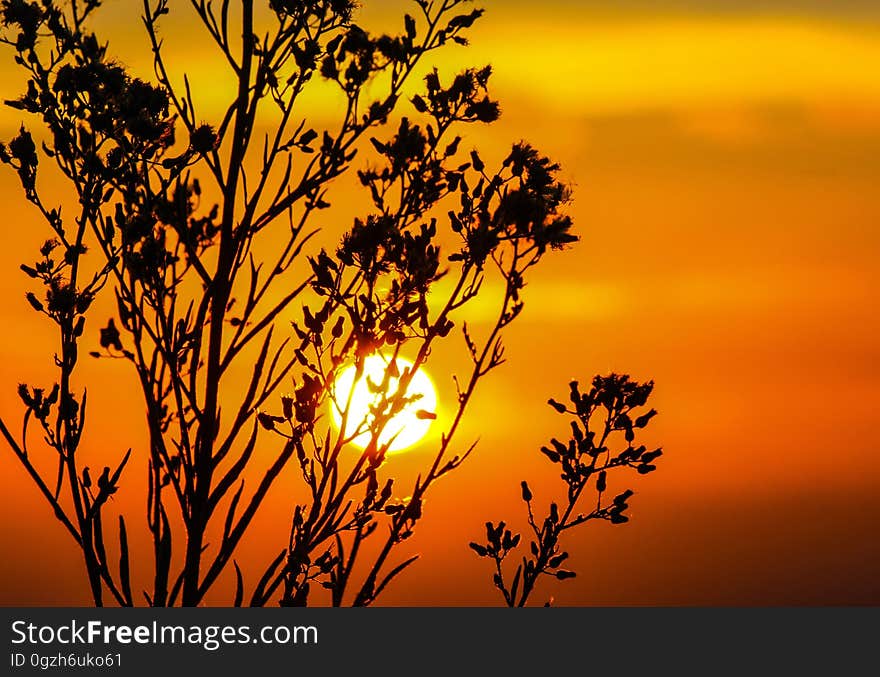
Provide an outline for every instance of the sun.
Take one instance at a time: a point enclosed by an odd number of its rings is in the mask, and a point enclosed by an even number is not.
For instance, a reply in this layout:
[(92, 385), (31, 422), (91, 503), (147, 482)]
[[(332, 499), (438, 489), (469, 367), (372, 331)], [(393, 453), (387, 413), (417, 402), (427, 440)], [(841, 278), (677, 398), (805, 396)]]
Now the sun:
[[(356, 383), (357, 372), (354, 364), (341, 372), (335, 380), (330, 404), (332, 419), (338, 431), (342, 426), (342, 410), (350, 399), (350, 405), (345, 434), (352, 435), (372, 417), (371, 408), (381, 401), (382, 394), (371, 391), (370, 383), (377, 385), (382, 383), (389, 368), (393, 369), (390, 356), (373, 355), (365, 358), (363, 373)], [(390, 442), (388, 453), (403, 451), (418, 443), (427, 433), (436, 416), (437, 396), (434, 384), (422, 368), (414, 374), (405, 395), (413, 400), (389, 420), (379, 440), (380, 446)], [(402, 374), (413, 368), (413, 363), (398, 356), (395, 361), (397, 373)], [(363, 449), (369, 443), (370, 433), (365, 431), (355, 437), (351, 443)], [(399, 380), (396, 376), (390, 376), (387, 390), (389, 394), (396, 392)]]

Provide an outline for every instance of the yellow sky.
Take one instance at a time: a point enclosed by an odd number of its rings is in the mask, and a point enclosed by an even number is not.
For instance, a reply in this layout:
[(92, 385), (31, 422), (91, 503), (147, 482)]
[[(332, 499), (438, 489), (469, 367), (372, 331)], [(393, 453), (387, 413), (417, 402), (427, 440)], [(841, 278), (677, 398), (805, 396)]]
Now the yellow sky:
[(734, 103), (791, 100), (815, 102), (880, 102), (880, 81), (873, 75), (880, 64), (880, 29), (827, 24), (802, 19), (736, 17), (725, 21), (687, 18), (597, 22), (586, 25), (530, 24), (528, 37), (521, 26), (508, 25), (480, 44), (479, 52), (503, 65), (499, 70), (499, 81), (524, 96), (552, 102), (555, 114), (568, 110), (596, 112), (721, 105)]
[[(685, 110), (735, 104), (789, 102), (859, 107), (880, 105), (880, 80), (874, 75), (880, 67), (880, 23), (827, 22), (818, 17), (733, 15), (729, 17), (641, 15), (634, 17), (583, 14), (574, 22), (563, 14), (545, 14), (525, 23), (522, 10), (505, 14), (501, 7), (493, 7), (473, 32), (473, 44), (468, 50), (452, 49), (433, 61), (446, 67), (486, 62), (496, 65), (496, 86), (511, 109), (525, 103), (557, 116), (663, 109)], [(210, 43), (168, 21), (164, 34), (170, 47), (186, 53), (185, 65), (205, 104), (204, 115), (216, 114), (223, 99), (223, 69)], [(145, 38), (134, 21), (121, 27), (125, 39), (115, 43), (112, 52), (137, 71), (150, 67)], [(377, 12), (368, 6), (367, 13), (379, 29), (396, 29), (389, 11)], [(18, 118), (5, 110), (1, 119), (5, 126)], [(5, 77), (10, 65), (8, 60), (2, 66)], [(98, 23), (112, 25), (108, 17)], [(198, 88), (208, 82), (215, 86)]]

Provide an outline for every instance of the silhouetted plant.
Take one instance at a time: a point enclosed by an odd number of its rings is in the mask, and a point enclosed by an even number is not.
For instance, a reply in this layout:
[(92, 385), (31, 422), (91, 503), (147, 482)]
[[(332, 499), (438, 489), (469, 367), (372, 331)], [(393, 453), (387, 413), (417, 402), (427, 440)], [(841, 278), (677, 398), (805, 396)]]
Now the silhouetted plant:
[[(641, 384), (631, 380), (629, 376), (613, 374), (606, 376), (596, 376), (588, 393), (581, 392), (578, 381), (570, 384), (570, 405), (550, 399), (549, 404), (559, 413), (571, 417), (571, 438), (566, 444), (555, 438), (539, 451), (561, 470), (560, 477), (566, 486), (564, 500), (551, 502), (546, 517), (536, 516), (533, 493), (526, 480), (521, 483), (522, 499), (526, 506), (530, 534), (527, 554), (520, 556), (522, 535), (511, 531), (505, 522), (486, 522), (486, 542), (469, 544), (478, 556), (492, 560), (494, 571), (492, 579), (508, 606), (525, 607), (541, 575), (563, 581), (575, 577), (576, 573), (563, 567), (569, 556), (559, 541), (568, 530), (593, 520), (604, 520), (614, 524), (625, 524), (630, 518), (625, 514), (634, 491), (627, 489), (610, 500), (605, 499), (609, 472), (630, 467), (642, 476), (656, 470), (654, 463), (663, 453), (660, 448), (649, 451), (644, 445), (635, 446), (636, 430), (645, 428), (657, 412), (653, 409), (637, 414), (637, 410), (644, 407), (653, 389), (653, 382)], [(518, 559), (511, 575), (504, 562), (512, 555)], [(585, 490), (596, 500), (592, 505), (584, 494)]]
[[(143, 22), (154, 53), (155, 83), (139, 80), (113, 59), (86, 23), (100, 1), (3, 0), (0, 11), (6, 37), (28, 79), (26, 93), (8, 104), (40, 118), (48, 135), (42, 149), (78, 195), (73, 214), (48, 204), (37, 182), (40, 153), (26, 129), (0, 151), (0, 159), (17, 171), (27, 200), (34, 204), (54, 236), (22, 270), (44, 288), (26, 299), (59, 327), (58, 385), (50, 389), (20, 386), (26, 410), (20, 438), (0, 422), (0, 431), (82, 551), (94, 602), (101, 606), (107, 591), (119, 605), (134, 605), (126, 520), (118, 517), (118, 564), (105, 549), (106, 501), (117, 489), (131, 452), (93, 481), (79, 451), (87, 403), (73, 382), (88, 311), (103, 287), (112, 286), (118, 313), (100, 332), (100, 348), (91, 355), (131, 362), (142, 392), (149, 435), (147, 523), (153, 540), (153, 584), (143, 595), (149, 605), (199, 605), (227, 567), (278, 474), (292, 462), (300, 471), (307, 491), (296, 501), (287, 543), (253, 587), (250, 604), (305, 605), (316, 583), (328, 590), (332, 604), (369, 605), (414, 558), (392, 564), (392, 552), (414, 532), (429, 487), (464, 461), (471, 449), (455, 453), (453, 439), (479, 380), (504, 361), (500, 332), (520, 314), (526, 273), (548, 252), (575, 242), (557, 166), (525, 143), (516, 144), (497, 170), (490, 171), (475, 149), (462, 158), (460, 125), (495, 122), (500, 107), (488, 94), (489, 68), (465, 70), (448, 82), (430, 71), (407, 116), (390, 121), (422, 56), (449, 43), (466, 44), (465, 33), (483, 11), (459, 12), (465, 0), (416, 0), (418, 18), (406, 14), (402, 35), (373, 37), (353, 22), (355, 3), (348, 0), (269, 1), (267, 15), (258, 19), (253, 0), (241, 0), (239, 20), (231, 14), (231, 3), (189, 2), (236, 81), (236, 90), (223, 117), (208, 123), (198, 114), (189, 79), (175, 85), (166, 62), (158, 24), (170, 10), (169, 0), (143, 0)], [(491, 275), (499, 276), (504, 290), (495, 324), (480, 338), (461, 325), (471, 364), (458, 385), (458, 406), (429, 466), (407, 491), (398, 491), (382, 466), (390, 444), (382, 436), (392, 416), (411, 402), (406, 387)], [(308, 252), (315, 214), (330, 207), (331, 189), (364, 147), (374, 153), (372, 163), (357, 174), (373, 205), (342, 237), (337, 250)], [(381, 352), (389, 364), (370, 415), (352, 434), (346, 424), (351, 405), (333, 391), (335, 376), (350, 363), (362, 376), (366, 357)], [(308, 125), (300, 97), (317, 79), (336, 84), (342, 104), (336, 126), (321, 130)], [(57, 474), (47, 478), (27, 446), (30, 422), (38, 421), (58, 464)], [(258, 446), (276, 455), (249, 493), (244, 480)], [(338, 431), (322, 420), (331, 400), (344, 420)], [(235, 605), (245, 602), (244, 575), (235, 561)], [(272, 241), (275, 257), (262, 261), (254, 254), (256, 242)], [(459, 238), (455, 252), (441, 254), (441, 229)], [(280, 330), (302, 296), (304, 304), (291, 332)], [(244, 363), (252, 375), (243, 386), (229, 375)], [(376, 552), (356, 567), (368, 538), (377, 540)], [(366, 448), (350, 454), (353, 438), (366, 433)], [(435, 283), (446, 275), (453, 281), (443, 299)], [(396, 366), (403, 349), (413, 356), (411, 369)], [(270, 126), (261, 144), (255, 148), (258, 125)], [(382, 140), (369, 132), (393, 126)], [(368, 100), (367, 83), (383, 93)]]

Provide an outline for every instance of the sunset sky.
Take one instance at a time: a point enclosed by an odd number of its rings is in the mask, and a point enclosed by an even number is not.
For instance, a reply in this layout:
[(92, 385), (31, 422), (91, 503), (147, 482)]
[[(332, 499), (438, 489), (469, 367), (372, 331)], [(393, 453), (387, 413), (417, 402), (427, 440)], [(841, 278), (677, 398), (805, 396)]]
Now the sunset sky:
[[(876, 437), (880, 419), (880, 322), (876, 310), (880, 240), (880, 9), (875, 2), (652, 2), (494, 1), (471, 35), (472, 43), (429, 58), (444, 72), (491, 62), (504, 117), (494, 126), (469, 129), (464, 144), (498, 157), (512, 141), (526, 139), (559, 162), (574, 191), (573, 214), (581, 243), (548, 259), (526, 288), (524, 315), (505, 333), (509, 362), (484, 381), (458, 443), (481, 439), (475, 456), (434, 490), (411, 547), (424, 558), (388, 589), (383, 604), (479, 605), (500, 603), (486, 567), (467, 547), (490, 518), (523, 526), (518, 482), (528, 478), (543, 504), (563, 491), (539, 448), (552, 436), (565, 436), (567, 423), (544, 404), (549, 396), (565, 397), (568, 381), (614, 370), (656, 382), (657, 417), (647, 436), (666, 451), (656, 474), (633, 477), (632, 522), (619, 528), (600, 523), (569, 532), (565, 546), (580, 577), (540, 589), (558, 604), (672, 605), (879, 604), (880, 465)], [(79, 554), (56, 522), (8, 448), (0, 449), (0, 544), (0, 604), (80, 604), (89, 602)], [(21, 414), (16, 384), (51, 379), (52, 332), (26, 304), (27, 279), (17, 269), (46, 235), (21, 196), (13, 171), (0, 167), (5, 233), (0, 255), (0, 313), (5, 333), (0, 345), (0, 415), (17, 430)], [(90, 453), (111, 458), (142, 440), (140, 396), (123, 364), (85, 363), (79, 377), (90, 386)], [(167, 19), (167, 44), (191, 76), (204, 118), (216, 118), (229, 95), (215, 54), (192, 33), (186, 2)], [(239, 559), (261, 566), (285, 543), (295, 477), (279, 485)], [(110, 38), (110, 51), (145, 76), (151, 61), (132, 3), (116, 1), (102, 10), (99, 24)], [(459, 344), (439, 352), (428, 368), (442, 403), (454, 400), (450, 372), (460, 363)], [(365, 1), (366, 24), (400, 31), (399, 10), (410, 3)], [(9, 49), (0, 52), (0, 96), (11, 99), (19, 93)], [(405, 477), (423, 467), (431, 449), (416, 449), (389, 459)], [(0, 139), (13, 137), (22, 118), (16, 110), (1, 111)], [(315, 97), (316, 119), (332, 118), (334, 99)], [(144, 496), (133, 490), (115, 502), (141, 511)], [(478, 327), (491, 321), (478, 307), (467, 319)]]

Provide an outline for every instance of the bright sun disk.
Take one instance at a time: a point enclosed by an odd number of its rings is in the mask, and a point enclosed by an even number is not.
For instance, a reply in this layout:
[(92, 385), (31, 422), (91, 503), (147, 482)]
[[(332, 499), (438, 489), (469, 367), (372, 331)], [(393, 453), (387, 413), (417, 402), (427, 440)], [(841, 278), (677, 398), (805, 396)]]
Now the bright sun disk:
[[(365, 358), (363, 373), (356, 384), (357, 371), (354, 364), (341, 372), (335, 380), (331, 402), (332, 419), (338, 431), (342, 426), (342, 410), (350, 398), (350, 405), (345, 434), (349, 436), (355, 433), (359, 427), (371, 418), (371, 408), (381, 401), (382, 394), (371, 392), (368, 380), (375, 384), (381, 384), (390, 365), (390, 358), (379, 354)], [(432, 418), (436, 411), (437, 399), (435, 387), (425, 372), (421, 369), (414, 374), (405, 395), (414, 399), (389, 420), (379, 439), (380, 446), (390, 442), (389, 453), (404, 450), (414, 445), (424, 437), (433, 422)], [(370, 442), (370, 433), (366, 430), (352, 439), (353, 444), (363, 449)], [(402, 374), (413, 368), (413, 363), (397, 356), (396, 361), (397, 372)], [(395, 393), (400, 379), (392, 376), (389, 380), (388, 395)]]

